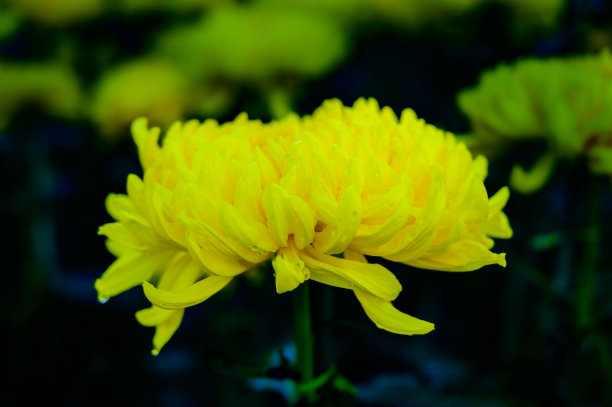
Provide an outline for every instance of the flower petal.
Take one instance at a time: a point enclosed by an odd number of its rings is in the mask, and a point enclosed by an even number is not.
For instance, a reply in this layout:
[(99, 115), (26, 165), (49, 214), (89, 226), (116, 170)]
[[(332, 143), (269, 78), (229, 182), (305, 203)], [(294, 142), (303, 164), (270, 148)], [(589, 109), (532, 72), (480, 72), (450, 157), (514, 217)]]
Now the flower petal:
[(500, 212), (501, 212), (509, 200), (510, 194), (509, 188), (505, 186), (499, 189), (493, 196), (489, 198), (489, 217), (491, 217)]
[(110, 193), (107, 197), (105, 201), (105, 206), (108, 212), (115, 220), (120, 221), (124, 219), (123, 212), (135, 212), (135, 208), (132, 202), (128, 196), (124, 194), (116, 194)]
[(134, 234), (130, 228), (126, 226), (126, 222), (114, 222), (112, 223), (108, 223), (102, 226), (98, 230), (98, 234), (103, 235), (114, 242), (122, 246), (132, 250), (141, 251), (145, 250), (147, 247), (138, 236)]
[(156, 330), (153, 339), (153, 348), (151, 352), (154, 356), (158, 355), (163, 347), (171, 338), (179, 327), (182, 321), (184, 314), (184, 309), (176, 310), (170, 312), (172, 312), (168, 319), (156, 326)]
[(132, 252), (120, 257), (112, 263), (102, 276), (96, 280), (94, 286), (98, 293), (98, 298), (103, 301), (118, 294), (136, 286), (140, 285), (143, 281), (148, 280), (157, 272), (164, 268), (174, 253), (169, 251), (159, 251), (157, 252)]
[(488, 220), (483, 230), (488, 236), (495, 238), (501, 238), (508, 239), (513, 236), (513, 231), (509, 223), (507, 215), (503, 212), (500, 212), (492, 218)]
[(428, 333), (434, 329), (434, 324), (411, 316), (396, 309), (390, 302), (365, 292), (358, 290), (354, 290), (355, 294), (362, 306), (368, 317), (375, 323), (378, 328), (386, 330), (393, 333), (405, 335), (424, 334)]
[(357, 232), (361, 221), (361, 198), (356, 188), (350, 185), (345, 191), (337, 207), (335, 216), (322, 232), (316, 234), (312, 245), (319, 251), (330, 254), (335, 254), (342, 253), (351, 242)]
[(160, 153), (159, 138), (160, 129), (156, 127), (148, 129), (148, 122), (146, 118), (138, 118), (132, 122), (131, 130), (134, 141), (137, 146), (140, 159), (143, 169), (145, 169), (151, 166)]
[(288, 241), (289, 235), (293, 233), (295, 245), (298, 249), (302, 249), (307, 245), (311, 243), (314, 237), (316, 221), (315, 214), (311, 207), (298, 196), (288, 194), (279, 184), (272, 184), (266, 188), (263, 194), (262, 201), (263, 207), (266, 214), (269, 229), (281, 246), (286, 246)]
[[(153, 339), (153, 347), (152, 354), (157, 355), (163, 346), (169, 341), (180, 325), (184, 313), (184, 309), (173, 310), (165, 309), (153, 305), (149, 308), (136, 312), (136, 318), (141, 325), (155, 327), (156, 329)], [(184, 289), (190, 286), (201, 276), (202, 269), (187, 253), (183, 252), (175, 256), (168, 264), (157, 285), (159, 289), (168, 290)]]
[(434, 177), (430, 186), (428, 198), (426, 205), (422, 212), (422, 215), (417, 217), (416, 222), (406, 225), (396, 236), (383, 246), (372, 248), (363, 248), (360, 251), (367, 255), (379, 256), (394, 261), (406, 263), (421, 256), (430, 246), (436, 236), (435, 232), (442, 218), (446, 204), (445, 190), (443, 182), (438, 177)]
[(276, 251), (279, 245), (274, 239), (269, 230), (261, 223), (238, 212), (235, 207), (226, 202), (222, 202), (220, 210), (220, 219), (223, 229), (228, 236), (240, 244), (245, 248), (259, 254), (265, 254)]
[(261, 203), (261, 197), (263, 193), (261, 182), (260, 170), (256, 162), (245, 169), (238, 179), (236, 184), (234, 196), (234, 206), (238, 212), (244, 216), (264, 224), (266, 220), (260, 207)]
[(310, 271), (305, 265), (303, 260), (299, 256), (294, 244), (291, 241), (286, 248), (281, 248), (275, 257), (272, 262), (275, 272), (275, 280), (277, 293), (283, 293), (294, 289), (310, 277)]
[(362, 224), (359, 229), (355, 238), (351, 243), (352, 246), (367, 248), (376, 248), (388, 242), (409, 222), (411, 214), (411, 209), (408, 197), (405, 197), (400, 200), (393, 213), (382, 225), (374, 225)]
[(452, 243), (439, 255), (428, 255), (411, 261), (410, 265), (416, 267), (435, 270), (446, 271), (472, 271), (491, 264), (496, 264), (506, 267), (505, 253), (492, 253), (485, 245), (470, 238), (465, 238)]
[(164, 309), (154, 305), (151, 307), (140, 310), (135, 313), (135, 317), (141, 325), (149, 327), (154, 327), (160, 325), (173, 315), (178, 310), (174, 310)]
[(267, 257), (244, 248), (234, 241), (224, 235), (213, 227), (206, 224), (183, 215), (179, 216), (179, 220), (186, 230), (186, 243), (187, 249), (191, 256), (203, 266), (210, 273), (222, 276), (234, 276), (241, 273), (250, 268), (255, 264), (264, 261)]
[(552, 174), (556, 163), (555, 156), (550, 151), (541, 156), (529, 170), (525, 170), (521, 165), (516, 165), (512, 168), (510, 176), (510, 184), (513, 189), (523, 194), (530, 194), (535, 192), (544, 186)]
[(342, 288), (353, 289), (359, 289), (367, 292), (389, 301), (395, 299), (399, 294), (401, 290), (401, 285), (395, 276), (388, 270), (384, 267), (378, 264), (372, 264), (343, 259), (321, 253), (309, 246), (300, 252), (300, 256), (306, 265), (310, 270), (310, 279), (326, 284)]
[(143, 289), (146, 297), (154, 304), (165, 309), (179, 309), (189, 307), (203, 302), (222, 289), (232, 280), (232, 278), (212, 275), (180, 291), (169, 291), (157, 289), (151, 284), (147, 282), (143, 282)]

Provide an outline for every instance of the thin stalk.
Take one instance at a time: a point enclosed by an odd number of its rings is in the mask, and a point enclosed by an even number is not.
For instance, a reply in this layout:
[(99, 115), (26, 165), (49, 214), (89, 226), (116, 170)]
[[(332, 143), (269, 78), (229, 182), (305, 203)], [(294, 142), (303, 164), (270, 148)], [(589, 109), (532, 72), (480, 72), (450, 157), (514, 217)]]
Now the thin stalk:
[[(294, 323), (294, 332), (296, 347), (296, 357), (297, 367), (301, 375), (302, 382), (306, 382), (312, 380), (314, 376), (313, 349), (313, 341), (311, 324), (309, 286), (307, 280), (292, 292), (292, 296)], [(312, 396), (306, 395), (308, 400)]]
[(576, 294), (577, 320), (577, 324), (580, 329), (588, 329), (593, 324), (593, 314), (592, 307), (599, 254), (599, 243), (601, 230), (600, 221), (600, 210), (601, 202), (600, 195), (599, 180), (594, 176), (590, 176), (587, 187), (587, 210), (585, 222), (584, 249), (583, 256)]

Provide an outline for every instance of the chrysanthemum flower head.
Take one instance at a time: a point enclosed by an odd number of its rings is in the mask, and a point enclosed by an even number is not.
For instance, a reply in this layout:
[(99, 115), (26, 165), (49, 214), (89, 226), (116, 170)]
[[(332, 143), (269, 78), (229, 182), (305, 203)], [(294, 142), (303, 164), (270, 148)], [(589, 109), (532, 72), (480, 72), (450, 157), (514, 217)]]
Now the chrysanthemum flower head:
[(207, 300), (240, 274), (271, 260), (278, 294), (291, 291), (308, 279), (353, 291), (370, 319), (380, 328), (400, 334), (423, 334), (432, 330), (434, 325), (402, 313), (392, 306), (402, 287), (391, 271), (365, 257), (378, 257), (422, 268), (450, 271), (470, 271), (489, 264), (505, 265), (505, 255), (492, 253), (493, 238), (508, 238), (513, 233), (502, 210), (509, 196), (507, 187), (489, 198), (483, 183), (487, 169), (485, 157), (475, 157), (451, 135), (423, 122), (410, 110), (404, 110), (399, 120), (390, 108), (380, 109), (375, 100), (360, 99), (350, 108), (335, 100), (326, 101), (311, 117), (290, 116), (268, 124), (250, 120), (244, 114), (221, 126), (216, 121), (175, 123), (161, 140), (159, 128), (148, 129), (146, 119), (135, 120), (132, 129), (144, 171), (144, 177), (128, 176), (127, 195), (109, 195), (106, 208), (116, 221), (101, 227), (100, 233), (107, 236), (108, 249), (118, 258), (95, 284), (102, 301), (140, 284), (153, 307), (136, 313), (141, 324), (156, 327), (153, 350), (158, 351), (178, 328), (185, 308)]
[(511, 185), (524, 193), (535, 191), (545, 183), (559, 158), (573, 158), (584, 154), (588, 157), (592, 171), (596, 173), (612, 173), (612, 119), (612, 57), (608, 51), (603, 51), (599, 54), (568, 58), (526, 59), (509, 66), (503, 65), (483, 74), (479, 84), (474, 88), (463, 91), (458, 98), (460, 108), (471, 120), (473, 132), (473, 145), (490, 150), (501, 149), (510, 142), (536, 138), (544, 139), (549, 149), (528, 173), (519, 166), (512, 170)]

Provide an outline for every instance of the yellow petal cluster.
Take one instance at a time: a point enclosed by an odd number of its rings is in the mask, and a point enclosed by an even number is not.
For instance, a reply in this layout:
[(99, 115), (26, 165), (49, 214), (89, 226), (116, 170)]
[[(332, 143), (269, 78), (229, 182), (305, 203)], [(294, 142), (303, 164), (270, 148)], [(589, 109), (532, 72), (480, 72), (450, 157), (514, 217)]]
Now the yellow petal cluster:
[(433, 330), (433, 325), (400, 312), (392, 305), (402, 288), (395, 276), (382, 265), (368, 262), (367, 255), (423, 268), (448, 271), (470, 271), (492, 263), (505, 266), (505, 254), (492, 254), (493, 238), (508, 238), (513, 234), (503, 210), (509, 195), (505, 187), (490, 198), (483, 184), (488, 165), (484, 156), (474, 157), (455, 137), (419, 120), (411, 109), (404, 110), (399, 120), (390, 108), (380, 108), (374, 99), (360, 99), (350, 108), (335, 100), (326, 101), (312, 116), (291, 116), (266, 124), (240, 115), (233, 121), (222, 125), (213, 120), (175, 123), (160, 141), (160, 129), (148, 127), (145, 118), (134, 121), (132, 131), (144, 172), (143, 178), (131, 174), (127, 181), (127, 194), (110, 194), (105, 205), (116, 222), (102, 226), (99, 233), (106, 236), (108, 249), (118, 258), (94, 285), (102, 301), (140, 284), (153, 306), (136, 314), (142, 325), (155, 326), (154, 352), (158, 352), (179, 326), (185, 308), (205, 301), (242, 273), (271, 260), (278, 293), (289, 292), (308, 279), (353, 291), (370, 319), (381, 329), (400, 334), (423, 334)]
[(544, 139), (549, 150), (534, 166), (532, 170), (528, 172), (517, 166), (513, 171), (510, 183), (520, 192), (533, 192), (545, 183), (558, 158), (571, 158), (585, 154), (589, 159), (592, 171), (598, 173), (612, 173), (612, 81), (612, 57), (606, 49), (598, 54), (563, 58), (535, 59), (524, 59), (512, 65), (502, 65), (484, 73), (476, 87), (462, 91), (458, 98), (459, 107), (470, 118), (473, 133), (471, 141), (475, 147), (492, 150), (501, 149), (510, 142), (528, 139)]

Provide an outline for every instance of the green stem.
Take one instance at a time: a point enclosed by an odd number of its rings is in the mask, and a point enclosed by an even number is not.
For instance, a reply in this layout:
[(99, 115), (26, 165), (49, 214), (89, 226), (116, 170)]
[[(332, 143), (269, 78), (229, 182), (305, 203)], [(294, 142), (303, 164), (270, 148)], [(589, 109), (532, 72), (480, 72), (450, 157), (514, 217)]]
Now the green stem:
[(599, 181), (596, 177), (591, 176), (588, 182), (588, 187), (587, 196), (588, 202), (585, 226), (584, 247), (583, 256), (576, 294), (577, 318), (577, 324), (580, 329), (588, 329), (593, 323), (592, 304), (596, 275), (598, 266), (600, 230), (600, 196)]
[(313, 351), (313, 342), (311, 324), (310, 308), (309, 287), (307, 280), (293, 291), (292, 295), (294, 324), (294, 333), (296, 346), (297, 360), (297, 367), (302, 376), (301, 379), (304, 382), (312, 380), (314, 376)]

